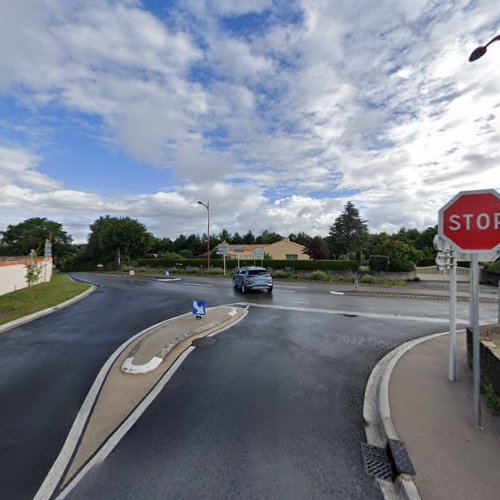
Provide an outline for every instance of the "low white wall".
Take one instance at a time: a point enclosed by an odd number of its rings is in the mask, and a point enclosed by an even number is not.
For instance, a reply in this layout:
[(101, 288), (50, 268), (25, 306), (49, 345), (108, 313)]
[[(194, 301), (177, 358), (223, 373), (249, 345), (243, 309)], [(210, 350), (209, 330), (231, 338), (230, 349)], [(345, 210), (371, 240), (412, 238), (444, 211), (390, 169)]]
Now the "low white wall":
[[(450, 274), (449, 271), (438, 271), (438, 268), (435, 266), (427, 266), (425, 267), (417, 267), (416, 269), (418, 278), (422, 281), (444, 281), (448, 282), (450, 278)], [(467, 268), (457, 267), (457, 282), (470, 282), (469, 272), (471, 271)]]
[[(26, 280), (26, 270), (25, 263), (29, 261), (29, 259), (18, 259), (14, 260), (0, 261), (0, 295), (12, 292), (29, 286)], [(38, 266), (42, 268), (41, 274), (37, 284), (50, 281), (52, 274), (52, 259), (38, 258)]]

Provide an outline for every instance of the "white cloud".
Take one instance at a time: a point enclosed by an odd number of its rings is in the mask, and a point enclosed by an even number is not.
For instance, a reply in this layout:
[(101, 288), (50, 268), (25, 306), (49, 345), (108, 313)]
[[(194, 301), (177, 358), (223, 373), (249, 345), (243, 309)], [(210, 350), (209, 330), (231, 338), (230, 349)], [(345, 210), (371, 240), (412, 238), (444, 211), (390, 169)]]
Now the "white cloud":
[[(324, 234), (344, 203), (352, 197), (374, 229), (416, 225), (422, 227), (435, 223), (437, 209), (459, 190), (500, 186), (499, 145), (500, 82), (497, 64), (500, 43), (492, 45), (484, 59), (470, 65), (466, 59), (474, 46), (489, 39), (500, 18), (494, 16), (493, 0), (434, 2), (424, 0), (340, 2), (301, 0), (286, 3), (267, 1), (191, 1), (163, 16), (147, 12), (139, 1), (97, 0), (67, 3), (56, 0), (20, 0), (0, 4), (0, 90), (42, 115), (49, 102), (71, 114), (99, 117), (105, 132), (102, 141), (120, 149), (139, 162), (170, 169), (176, 175), (176, 186), (154, 193), (110, 199), (100, 194), (98, 185), (92, 192), (78, 191), (45, 176), (36, 169), (41, 155), (26, 147), (0, 147), (0, 179), (3, 207), (14, 215), (43, 209), (75, 222), (78, 211), (90, 221), (94, 214), (107, 212), (141, 217), (162, 234), (199, 231), (200, 208), (190, 206), (199, 198), (211, 200), (215, 227), (244, 231), (270, 229), (285, 233), (300, 230)], [(270, 17), (255, 32), (227, 30), (224, 24), (230, 17), (268, 12)]]

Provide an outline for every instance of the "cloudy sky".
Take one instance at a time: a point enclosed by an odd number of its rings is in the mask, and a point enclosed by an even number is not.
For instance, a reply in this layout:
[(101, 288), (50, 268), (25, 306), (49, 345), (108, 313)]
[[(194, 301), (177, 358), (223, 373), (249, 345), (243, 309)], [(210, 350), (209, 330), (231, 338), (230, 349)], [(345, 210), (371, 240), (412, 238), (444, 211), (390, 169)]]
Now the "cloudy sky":
[(500, 43), (492, 44), (484, 58), (472, 64), (467, 61), (471, 51), (500, 32), (500, 11), (495, 0), (244, 0), (8, 0), (0, 2), (0, 229), (31, 216), (44, 216), (62, 222), (78, 242), (86, 239), (89, 224), (100, 215), (132, 216), (141, 219), (156, 235), (168, 236), (205, 231), (206, 213), (196, 200), (210, 200), (212, 228), (239, 232), (271, 230), (287, 234), (300, 231), (324, 235), (344, 204), (351, 199), (374, 231), (434, 225), (438, 208), (460, 190), (500, 187)]

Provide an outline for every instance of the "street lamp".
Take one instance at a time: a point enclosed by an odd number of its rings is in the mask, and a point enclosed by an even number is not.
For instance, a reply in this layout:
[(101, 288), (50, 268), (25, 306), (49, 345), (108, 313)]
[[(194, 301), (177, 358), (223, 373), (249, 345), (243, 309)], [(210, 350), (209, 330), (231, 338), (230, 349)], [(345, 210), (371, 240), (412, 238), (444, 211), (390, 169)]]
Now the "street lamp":
[(201, 201), (196, 202), (203, 206), (207, 209), (208, 222), (207, 237), (207, 270), (209, 273), (210, 269), (210, 215), (209, 202), (208, 200), (206, 204)]
[(491, 40), (484, 46), (480, 46), (475, 49), (474, 50), (471, 54), (469, 58), (469, 62), (472, 62), (478, 59), (483, 56), (486, 52), (487, 51), (487, 47), (492, 43), (500, 40), (500, 35), (498, 35)]

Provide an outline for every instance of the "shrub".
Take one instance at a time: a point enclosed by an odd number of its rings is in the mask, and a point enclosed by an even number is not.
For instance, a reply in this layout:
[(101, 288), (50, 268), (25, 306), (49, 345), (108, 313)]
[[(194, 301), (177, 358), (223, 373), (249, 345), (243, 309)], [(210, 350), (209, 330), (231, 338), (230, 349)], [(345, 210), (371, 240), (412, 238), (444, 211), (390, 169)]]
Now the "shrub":
[(323, 271), (315, 271), (311, 273), (310, 278), (316, 281), (321, 281), (328, 280), (328, 275)]
[(405, 260), (401, 260), (403, 261), (394, 261), (390, 263), (389, 267), (389, 271), (392, 272), (410, 272), (414, 270), (415, 268), (415, 264), (411, 261)]
[(160, 259), (172, 259), (176, 260), (184, 258), (183, 257), (177, 253), (173, 252), (166, 252), (160, 255)]
[(369, 258), (369, 267), (371, 271), (378, 272), (387, 272), (388, 268), (388, 257), (384, 255), (371, 255)]
[(488, 264), (486, 268), (487, 270), (488, 271), (493, 273), (500, 274), (500, 259), (499, 261), (493, 262)]
[(496, 393), (494, 388), (491, 382), (487, 381), (486, 383), (482, 384), (482, 391), (484, 398), (486, 406), (496, 415), (500, 415), (500, 397)]
[(360, 280), (361, 283), (368, 284), (377, 284), (378, 282), (377, 278), (373, 276), (369, 275), (364, 275)]

